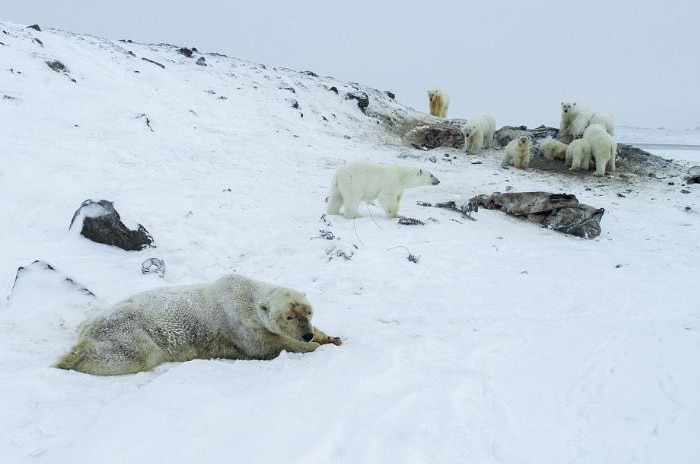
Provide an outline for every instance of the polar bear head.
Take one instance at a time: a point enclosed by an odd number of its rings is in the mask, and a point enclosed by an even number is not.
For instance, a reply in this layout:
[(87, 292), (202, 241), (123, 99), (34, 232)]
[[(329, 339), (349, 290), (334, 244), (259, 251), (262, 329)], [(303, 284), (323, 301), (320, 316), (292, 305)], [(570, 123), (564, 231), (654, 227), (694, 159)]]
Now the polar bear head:
[(410, 167), (412, 168), (405, 168), (401, 174), (403, 187), (413, 187), (429, 185), (436, 185), (441, 182), (429, 171), (424, 169)]
[(309, 342), (314, 338), (314, 331), (311, 323), (312, 313), (312, 307), (308, 300), (300, 293), (294, 290), (278, 287), (270, 291), (263, 300), (258, 303), (257, 310), (258, 316), (262, 323), (270, 332), (302, 341)]
[(463, 126), (461, 130), (463, 134), (466, 142), (473, 137), (480, 137), (482, 133), (482, 130), (480, 125), (476, 123), (472, 122), (468, 122)]

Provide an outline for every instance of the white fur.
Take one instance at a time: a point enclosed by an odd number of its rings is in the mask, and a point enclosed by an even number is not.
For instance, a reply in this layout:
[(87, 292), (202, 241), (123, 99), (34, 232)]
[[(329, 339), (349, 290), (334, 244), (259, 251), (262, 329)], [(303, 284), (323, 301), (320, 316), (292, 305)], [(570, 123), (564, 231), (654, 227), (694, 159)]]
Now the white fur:
[(118, 375), (148, 370), (161, 363), (197, 359), (223, 358), (232, 359), (272, 359), (284, 350), (292, 352), (311, 352), (322, 343), (340, 344), (340, 340), (329, 337), (311, 325), (312, 309), (304, 295), (294, 290), (258, 281), (235, 274), (229, 274), (212, 283), (159, 288), (135, 295), (101, 312), (81, 325), (79, 343), (60, 359), (56, 367), (99, 375)]
[(575, 140), (581, 138), (585, 130), (590, 124), (591, 120), (595, 114), (590, 111), (582, 111), (576, 115), (571, 124), (570, 128), (571, 134)]
[(590, 143), (592, 155), (595, 160), (596, 166), (595, 176), (604, 176), (607, 168), (612, 172), (616, 170), (616, 159), (617, 145), (613, 137), (607, 133), (604, 127), (599, 124), (591, 124), (583, 134), (583, 138)]
[(385, 211), (388, 217), (397, 217), (400, 202), (404, 189), (418, 186), (439, 184), (439, 180), (426, 170), (412, 167), (393, 165), (379, 165), (372, 162), (362, 161), (349, 164), (336, 170), (331, 185), (331, 190), (328, 202), (327, 214), (338, 215), (342, 206), (345, 217), (351, 219), (358, 216), (357, 210), (361, 201), (371, 201), (377, 198), (380, 205)]
[(560, 136), (568, 136), (572, 135), (571, 130), (571, 125), (576, 116), (580, 113), (585, 111), (589, 111), (589, 108), (584, 104), (577, 102), (562, 102), (561, 107)]
[(567, 166), (570, 166), (570, 171), (589, 170), (592, 156), (591, 146), (588, 140), (584, 139), (576, 139), (569, 144), (566, 153), (566, 162)]
[(521, 136), (512, 140), (507, 144), (504, 157), (501, 164), (503, 166), (513, 165), (515, 168), (524, 169), (528, 167), (530, 159), (530, 139), (525, 136)]
[(541, 143), (540, 148), (545, 158), (550, 160), (559, 159), (563, 160), (565, 158), (567, 149), (567, 144), (552, 138), (548, 138)]
[(614, 136), (614, 122), (612, 114), (603, 112), (597, 112), (593, 114), (589, 124), (599, 124), (604, 127), (606, 131), (609, 135)]
[(489, 115), (482, 115), (477, 117), (469, 119), (464, 125), (461, 130), (465, 139), (464, 147), (466, 152), (471, 153), (476, 153), (482, 150), (482, 148), (488, 149), (492, 148), (495, 129), (495, 119)]
[(449, 106), (449, 97), (447, 93), (443, 90), (438, 88), (433, 88), (427, 92), (429, 99), (429, 110), (431, 115), (441, 117), (446, 117)]

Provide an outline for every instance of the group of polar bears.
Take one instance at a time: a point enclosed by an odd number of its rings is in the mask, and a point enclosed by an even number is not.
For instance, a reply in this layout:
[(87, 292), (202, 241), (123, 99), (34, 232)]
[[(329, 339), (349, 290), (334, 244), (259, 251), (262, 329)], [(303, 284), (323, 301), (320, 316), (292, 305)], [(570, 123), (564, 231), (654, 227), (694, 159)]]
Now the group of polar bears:
[[(562, 102), (559, 138), (565, 140), (571, 138), (571, 143), (567, 144), (555, 139), (547, 139), (539, 147), (547, 159), (563, 159), (571, 171), (590, 170), (595, 161), (595, 176), (604, 176), (606, 171), (615, 171), (617, 147), (614, 137), (614, 119), (610, 113), (593, 111), (584, 104), (577, 102)], [(469, 119), (461, 129), (464, 138), (464, 150), (468, 153), (476, 153), (482, 150), (492, 148), (495, 125), (494, 118), (488, 115), (483, 115)], [(524, 169), (528, 167), (531, 155), (531, 142), (528, 137), (522, 136), (508, 142), (501, 165), (506, 166), (511, 165), (517, 168)], [(446, 118), (449, 101), (447, 93), (443, 89), (435, 88), (428, 91), (430, 115)]]
[(614, 127), (613, 116), (608, 113), (591, 111), (586, 105), (576, 102), (562, 102), (559, 138), (572, 138), (568, 145), (556, 139), (547, 139), (539, 147), (547, 159), (563, 159), (571, 171), (590, 170), (593, 162), (595, 162), (595, 176), (604, 176), (607, 170), (612, 172), (616, 170), (617, 143), (614, 138)]

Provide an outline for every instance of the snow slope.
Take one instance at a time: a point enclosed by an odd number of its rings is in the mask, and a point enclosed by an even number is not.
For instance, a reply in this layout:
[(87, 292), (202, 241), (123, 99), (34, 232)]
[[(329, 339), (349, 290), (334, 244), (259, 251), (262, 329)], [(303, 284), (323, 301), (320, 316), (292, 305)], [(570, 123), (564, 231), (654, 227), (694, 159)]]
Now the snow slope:
[[(700, 463), (700, 372), (695, 368), (700, 350), (700, 298), (697, 291), (700, 250), (698, 189), (677, 178), (596, 177), (501, 169), (499, 151), (468, 157), (453, 148), (425, 152), (405, 146), (371, 114), (421, 116), (378, 91), (328, 78), (254, 64), (214, 54), (180, 55), (175, 46), (116, 42), (55, 30), (38, 31), (0, 22), (0, 112), (0, 291), (11, 293), (17, 268), (40, 258), (96, 294), (94, 299), (42, 273), (32, 273), (0, 306), (0, 458), (3, 463), (218, 463), (224, 461), (270, 463), (685, 463)], [(210, 281), (232, 271), (305, 291), (315, 308), (315, 325), (345, 340), (341, 347), (325, 346), (311, 354), (284, 354), (272, 361), (201, 360), (168, 364), (138, 375), (103, 378), (54, 369), (50, 365), (74, 343), (76, 325), (99, 306), (159, 286)], [(362, 206), (359, 220), (322, 216), (332, 171), (345, 162), (364, 159), (429, 168), (442, 182), (438, 186), (406, 190), (400, 212), (425, 221), (426, 226), (404, 226), (385, 217), (377, 205)], [(559, 234), (493, 211), (481, 211), (473, 223), (449, 211), (419, 207), (415, 201), (460, 200), (509, 188), (573, 193), (583, 202), (606, 210), (599, 239), (586, 240)], [(158, 247), (132, 253), (88, 241), (67, 228), (74, 212), (87, 198), (112, 200), (127, 225), (144, 224)], [(150, 257), (163, 258), (167, 267), (164, 279), (139, 273), (141, 262)], [(369, 117), (345, 93), (364, 90), (370, 97)], [(69, 72), (54, 72), (44, 62), (59, 59)], [(333, 231), (334, 240), (321, 238), (321, 230)], [(194, 64), (203, 55), (208, 66)]]

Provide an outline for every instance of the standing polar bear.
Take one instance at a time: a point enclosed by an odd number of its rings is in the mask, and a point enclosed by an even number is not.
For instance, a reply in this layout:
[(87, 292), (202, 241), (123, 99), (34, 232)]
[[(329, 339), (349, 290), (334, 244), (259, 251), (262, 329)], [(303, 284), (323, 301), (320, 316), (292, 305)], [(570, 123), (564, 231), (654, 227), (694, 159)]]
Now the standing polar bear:
[(443, 90), (438, 88), (433, 88), (427, 92), (429, 99), (429, 110), (431, 115), (441, 117), (446, 117), (449, 106), (449, 97), (447, 93)]
[(530, 139), (526, 136), (521, 136), (512, 140), (507, 144), (504, 157), (501, 164), (503, 166), (513, 165), (515, 167), (519, 169), (524, 169), (528, 167), (530, 159)]
[(568, 169), (571, 171), (590, 170), (591, 156), (592, 155), (591, 148), (589, 141), (585, 139), (576, 139), (569, 144), (566, 153), (566, 165), (571, 167)]
[(467, 120), (461, 130), (464, 136), (464, 148), (466, 153), (476, 153), (482, 150), (482, 148), (488, 149), (492, 148), (495, 129), (495, 119), (489, 115), (483, 115)]
[(604, 176), (607, 168), (612, 172), (616, 170), (616, 159), (617, 145), (614, 139), (601, 124), (591, 124), (585, 131), (582, 138), (590, 142), (591, 152), (596, 164), (596, 170), (594, 175), (600, 177)]
[(370, 201), (377, 199), (389, 218), (398, 217), (399, 204), (403, 194), (404, 189), (419, 186), (436, 185), (441, 182), (427, 170), (412, 167), (393, 165), (381, 165), (367, 161), (360, 161), (343, 166), (337, 169), (332, 180), (327, 209), (327, 215), (340, 215), (340, 208), (344, 207), (344, 216), (349, 219), (358, 217), (357, 211), (361, 201)]
[(591, 110), (585, 105), (578, 102), (561, 102), (561, 115), (559, 136), (572, 136), (572, 124), (577, 115), (582, 112), (586, 112)]
[(312, 352), (322, 344), (341, 344), (340, 338), (328, 336), (311, 324), (312, 308), (305, 296), (294, 290), (258, 281), (235, 274), (229, 274), (210, 284), (165, 287), (137, 294), (107, 309), (81, 325), (79, 343), (58, 361), (55, 367), (99, 375), (119, 375), (149, 370), (161, 363), (216, 358), (265, 360), (275, 358), (281, 351), (298, 352)]

